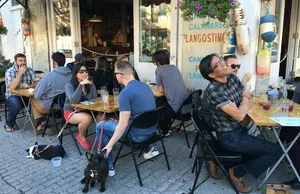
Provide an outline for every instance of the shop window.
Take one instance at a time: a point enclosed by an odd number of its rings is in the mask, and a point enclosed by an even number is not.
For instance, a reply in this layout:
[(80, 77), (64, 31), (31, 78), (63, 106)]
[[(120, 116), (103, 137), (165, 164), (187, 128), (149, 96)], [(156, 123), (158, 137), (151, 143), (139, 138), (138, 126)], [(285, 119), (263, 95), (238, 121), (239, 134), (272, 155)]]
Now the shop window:
[(72, 44), (71, 46), (72, 41), (71, 32), (70, 11), (69, 4), (69, 0), (63, 0), (61, 1), (57, 1), (53, 2), (53, 8), (54, 20), (56, 35), (56, 43), (57, 51), (61, 52), (65, 54), (66, 58), (72, 58)]
[(149, 4), (149, 0), (140, 0), (139, 14), (140, 30), (139, 28), (140, 35), (139, 62), (152, 62), (152, 55), (155, 51), (159, 50), (164, 49), (170, 50), (170, 36), (171, 20), (170, 16), (171, 12), (171, 6), (165, 1), (161, 1), (161, 3), (154, 2)]

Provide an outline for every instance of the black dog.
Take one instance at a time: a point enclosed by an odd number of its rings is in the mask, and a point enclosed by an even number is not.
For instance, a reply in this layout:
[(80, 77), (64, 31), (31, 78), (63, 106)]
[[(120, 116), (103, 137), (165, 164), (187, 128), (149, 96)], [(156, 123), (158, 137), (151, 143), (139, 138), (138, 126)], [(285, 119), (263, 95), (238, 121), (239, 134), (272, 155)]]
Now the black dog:
[(52, 145), (42, 152), (41, 151), (48, 145), (38, 145), (37, 141), (35, 144), (35, 145), (26, 150), (28, 152), (28, 156), (25, 157), (28, 158), (34, 158), (35, 160), (39, 160), (40, 158), (50, 160), (55, 157), (62, 157), (62, 159), (65, 155), (65, 151), (63, 147), (59, 145), (55, 146), (52, 146)]
[(82, 191), (83, 193), (87, 193), (89, 188), (89, 185), (91, 185), (91, 187), (94, 187), (95, 182), (100, 182), (101, 186), (100, 188), (100, 192), (104, 192), (105, 190), (105, 182), (106, 178), (108, 175), (108, 166), (107, 162), (104, 157), (106, 150), (103, 151), (103, 152), (95, 154), (94, 155), (88, 152), (86, 152), (86, 157), (89, 162), (87, 166), (84, 171), (84, 173), (85, 177), (81, 180), (81, 183), (85, 185)]

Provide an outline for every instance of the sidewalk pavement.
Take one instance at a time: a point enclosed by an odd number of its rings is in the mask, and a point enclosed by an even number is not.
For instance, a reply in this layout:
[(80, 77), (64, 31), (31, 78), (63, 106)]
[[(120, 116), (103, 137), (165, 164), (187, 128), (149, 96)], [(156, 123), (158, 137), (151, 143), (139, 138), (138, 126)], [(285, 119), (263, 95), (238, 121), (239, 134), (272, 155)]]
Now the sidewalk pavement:
[[(53, 137), (47, 137), (35, 136), (29, 124), (24, 131), (21, 130), (10, 133), (5, 132), (3, 128), (4, 123), (0, 122), (0, 146), (1, 150), (0, 163), (0, 193), (3, 194), (25, 194), (76, 193), (81, 193), (83, 186), (80, 181), (83, 177), (83, 171), (87, 164), (87, 161), (84, 154), (80, 156), (77, 151), (70, 136), (64, 137), (63, 145), (67, 153), (67, 157), (63, 158), (61, 167), (52, 167), (51, 161), (41, 159), (39, 160), (28, 159), (24, 156), (28, 155), (25, 150), (37, 141), (40, 144), (48, 144)], [(140, 188), (134, 166), (133, 161), (130, 155), (119, 160), (115, 166), (116, 172), (116, 176), (107, 178), (105, 193), (122, 194), (148, 193), (155, 194), (159, 193), (168, 194), (178, 194), (189, 193), (192, 186), (195, 175), (191, 173), (192, 166), (194, 161), (195, 153), (192, 159), (188, 158), (191, 151), (187, 147), (183, 132), (181, 130), (179, 133), (173, 132), (170, 137), (165, 139), (165, 143), (169, 159), (171, 170), (168, 171), (163, 155), (157, 158), (140, 166), (141, 175), (144, 186)], [(234, 192), (230, 185), (224, 177), (220, 180), (215, 180), (209, 177), (204, 165), (199, 179), (199, 183), (204, 181), (195, 193), (204, 194), (214, 194), (219, 193), (230, 194)], [(288, 180), (292, 177), (286, 172), (286, 168), (282, 165), (271, 177), (268, 182), (273, 183), (278, 183)], [(261, 191), (255, 190), (264, 177), (262, 176), (257, 180), (253, 180), (246, 176), (247, 181), (253, 189), (253, 193), (261, 193)], [(90, 188), (89, 193), (99, 193), (99, 184), (96, 184), (94, 188)], [(190, 143), (192, 144), (195, 135), (190, 135)], [(91, 136), (88, 141), (93, 142), (95, 136)], [(90, 131), (95, 130), (95, 125), (90, 127)], [(161, 150), (161, 145), (157, 143), (156, 147)], [(119, 146), (120, 145), (116, 145), (114, 149), (114, 154)], [(300, 193), (298, 190), (293, 193)], [(57, 140), (54, 144), (58, 144)], [(143, 160), (142, 156), (139, 160)]]

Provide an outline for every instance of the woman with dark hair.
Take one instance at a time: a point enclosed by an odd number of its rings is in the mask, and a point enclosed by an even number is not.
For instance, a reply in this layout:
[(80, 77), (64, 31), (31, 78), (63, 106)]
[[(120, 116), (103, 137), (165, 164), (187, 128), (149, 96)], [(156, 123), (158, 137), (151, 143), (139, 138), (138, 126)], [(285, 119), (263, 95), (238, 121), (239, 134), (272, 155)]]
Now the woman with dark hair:
[(106, 57), (99, 57), (96, 65), (94, 74), (93, 75), (93, 79), (94, 85), (95, 85), (97, 90), (101, 89), (101, 87), (106, 86), (108, 91), (110, 95), (112, 95), (113, 83), (113, 73), (109, 66), (109, 62)]
[(86, 132), (92, 121), (92, 117), (89, 111), (85, 110), (80, 110), (76, 109), (73, 112), (72, 104), (77, 104), (83, 101), (94, 99), (97, 97), (96, 89), (95, 85), (91, 83), (88, 79), (88, 74), (87, 67), (82, 64), (76, 64), (73, 69), (73, 75), (71, 81), (65, 85), (66, 93), (66, 98), (64, 106), (64, 116), (67, 121), (72, 124), (78, 124), (79, 133), (76, 138), (82, 147), (86, 149), (90, 149), (91, 147), (85, 136)]

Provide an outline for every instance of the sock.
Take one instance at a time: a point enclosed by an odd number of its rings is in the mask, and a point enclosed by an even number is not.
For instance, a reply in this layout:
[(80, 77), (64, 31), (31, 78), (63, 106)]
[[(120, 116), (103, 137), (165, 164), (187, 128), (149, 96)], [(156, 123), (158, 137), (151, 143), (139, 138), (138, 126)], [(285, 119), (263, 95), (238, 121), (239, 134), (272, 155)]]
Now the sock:
[(241, 178), (246, 174), (246, 170), (241, 166), (237, 166), (239, 167), (235, 167), (233, 172), (234, 176), (239, 177), (237, 178)]

